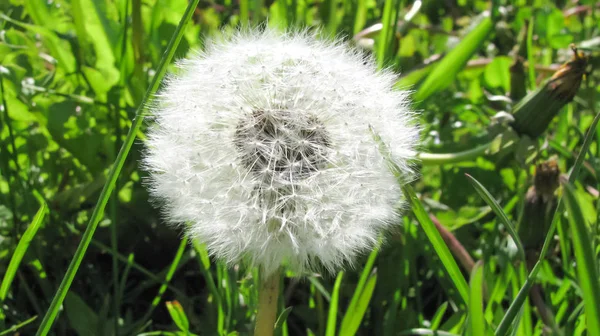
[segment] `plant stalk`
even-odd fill
[[[280,271],[278,270],[261,280],[261,283],[259,291],[259,298],[255,329],[255,336],[272,336],[274,333],[274,329],[277,315],[278,299],[279,291]]]

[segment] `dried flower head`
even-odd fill
[[[352,263],[357,255],[373,247],[383,229],[396,221],[403,200],[398,183],[379,151],[373,132],[380,136],[407,179],[413,176],[408,161],[418,138],[418,130],[413,124],[405,92],[391,90],[396,76],[388,72],[377,72],[372,61],[341,43],[320,41],[308,33],[278,33],[269,30],[262,32],[246,32],[221,42],[209,42],[204,52],[179,63],[179,72],[170,77],[151,111],[155,124],[150,128],[144,164],[149,173],[151,195],[163,202],[167,221],[179,224],[187,222],[187,234],[205,243],[212,255],[231,264],[245,259],[269,273],[285,263],[294,271],[302,272],[324,267],[331,271]]]

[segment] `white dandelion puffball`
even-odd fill
[[[148,172],[151,195],[162,203],[168,221],[183,226],[189,236],[205,243],[211,255],[230,264],[246,261],[270,274],[285,263],[292,271],[300,273],[325,269],[334,272],[353,263],[357,256],[373,248],[381,234],[390,225],[398,223],[399,209],[404,205],[400,187],[374,137],[374,133],[380,137],[407,180],[413,175],[409,162],[418,139],[418,129],[414,124],[406,92],[391,90],[397,76],[387,71],[377,72],[372,60],[339,42],[322,41],[308,33],[279,33],[267,30],[241,33],[223,41],[208,42],[205,51],[179,63],[179,72],[170,76],[150,112],[154,124],[150,126],[143,164]]]

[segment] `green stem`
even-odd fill
[[[164,281],[142,266],[138,264],[129,257],[129,258],[118,253],[116,255],[117,259],[123,263],[128,267],[135,269],[146,276],[151,280],[156,283],[161,283]],[[102,251],[112,254],[113,252],[111,248],[99,242],[92,240],[92,245],[96,247]],[[186,297],[185,293],[175,287],[168,285],[168,287],[172,292],[181,297]],[[119,296],[122,297],[121,293]]]
[[[108,175],[107,182],[104,186],[81,241],[64,277],[36,334],[38,336],[43,336],[47,335],[55,319],[79,268],[97,227],[104,214],[104,210],[123,166],[136,137],[135,136],[142,125],[143,121],[143,112],[149,100],[157,90],[171,60],[184,33],[183,29],[191,17],[199,1],[200,0],[192,0],[188,5],[184,14],[173,36],[170,41],[158,67],[156,74],[142,101],[138,107],[130,129],[113,165]]]
[[[151,304],[151,306],[144,316],[140,321],[145,321],[149,319],[152,315],[155,309],[161,301],[162,297],[167,289],[171,280],[181,261],[184,252],[187,245],[187,239],[182,239],[180,243],[179,247],[173,260],[166,274],[163,282]]]
[[[416,156],[422,164],[423,166],[427,166],[448,164],[461,162],[465,161],[469,161],[478,157],[484,154],[491,147],[491,142],[483,145],[478,146],[472,149],[460,152],[454,153],[446,153],[442,154],[434,153],[417,153]]]

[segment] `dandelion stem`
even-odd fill
[[[276,318],[279,289],[280,275],[280,271],[278,270],[261,280],[261,285],[259,291],[259,298],[255,329],[255,336],[273,336]]]

